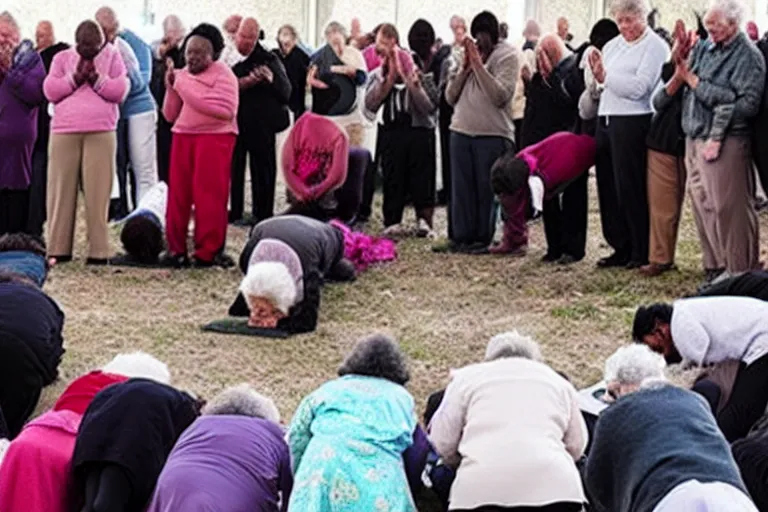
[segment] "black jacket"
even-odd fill
[[[558,64],[546,82],[539,72],[535,73],[532,78],[525,86],[526,104],[521,145],[520,149],[538,143],[555,133],[562,131],[576,131],[578,119],[578,101],[585,88],[583,74],[575,55],[570,55]]]
[[[287,128],[290,121],[287,107],[291,94],[292,88],[284,67],[279,58],[258,43],[249,56],[232,68],[234,73],[238,79],[248,76],[257,67],[267,65],[273,75],[272,83],[263,82],[247,89],[240,89],[240,100],[238,112],[238,124],[242,134],[257,133],[265,130],[272,133],[277,133]]]
[[[284,55],[278,48],[272,51],[281,61],[284,67],[291,86],[291,91],[288,105],[290,109],[294,114],[296,118],[300,117],[306,110],[306,86],[308,69],[310,61],[310,57],[298,46],[292,50],[290,54]]]
[[[166,59],[172,59],[175,69],[182,69],[185,64],[184,57],[181,48],[175,47],[169,50],[164,58],[159,60],[153,51],[153,59],[152,74],[150,84],[150,90],[156,102],[159,111],[161,113],[166,92],[165,79],[165,75],[167,70]],[[160,124],[167,122],[162,114],[158,116]]]
[[[685,155],[685,137],[682,127],[683,93],[682,86],[668,107],[655,113],[645,142],[650,150],[670,155],[681,156]],[[662,69],[662,79],[665,83],[674,75],[675,66],[674,62],[667,62]]]
[[[291,310],[288,316],[278,323],[278,329],[294,334],[314,331],[316,327],[320,303],[321,289],[326,277],[330,275],[333,268],[344,256],[344,238],[342,232],[326,223],[306,217],[295,215],[283,215],[263,221],[252,228],[249,239],[240,256],[239,265],[243,275],[247,273],[252,252],[260,241],[266,239],[273,239],[281,241],[293,248],[301,261],[304,283],[304,299]],[[230,316],[249,316],[249,310],[243,297],[240,293],[229,311]]]
[[[38,108],[38,137],[35,146],[35,151],[43,151],[47,152],[48,143],[50,136],[50,125],[51,119],[48,113],[48,102],[46,101]],[[60,42],[40,52],[40,55],[47,73],[49,72],[54,56],[60,52],[69,48],[68,44]]]

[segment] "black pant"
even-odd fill
[[[114,464],[94,464],[84,468],[85,486],[85,504],[81,512],[120,512],[127,511],[132,498],[132,485],[124,471],[118,466]]]
[[[128,133],[128,119],[119,119],[116,132],[117,140],[116,165],[119,191],[120,197],[116,200],[115,205],[111,210],[110,217],[119,219],[127,216],[137,204],[135,175],[130,165]],[[131,189],[130,195],[128,192],[128,188],[129,182]]]
[[[581,503],[565,502],[559,502],[542,506],[534,507],[527,506],[517,507],[483,506],[472,509],[460,510],[456,510],[453,512],[581,512],[583,507]]]
[[[618,255],[639,263],[646,263],[648,259],[649,233],[649,215],[647,193],[647,153],[646,138],[650,125],[651,119],[650,115],[603,117],[599,119],[596,138],[597,147],[596,168],[601,220],[605,239]]]
[[[584,258],[587,235],[588,213],[588,171],[569,184],[565,189],[562,194],[544,202],[543,211],[544,230],[548,247],[548,254],[557,257],[564,254],[570,255],[578,261]]]
[[[407,198],[410,199],[419,217],[431,220],[424,212],[434,207],[435,195],[436,140],[434,130],[421,128],[400,127],[383,130],[381,141],[382,145],[381,158],[383,181],[383,211],[385,227],[401,223]]]
[[[717,422],[725,438],[731,443],[746,436],[749,431],[764,413],[768,402],[768,355],[765,355],[748,366],[743,363],[736,377],[733,389],[728,402],[717,416]]]
[[[524,120],[522,119],[518,119],[513,121],[514,128],[515,132],[515,143],[517,148],[523,149],[522,142],[522,135]]]
[[[0,235],[8,233],[24,233],[27,229],[27,223],[29,208],[29,189],[19,190],[10,190],[4,189],[0,191]]]
[[[276,181],[276,141],[275,134],[263,128],[254,128],[241,131],[233,155],[230,208],[230,221],[235,221],[243,218],[244,206],[246,157],[247,155],[251,178],[252,214],[256,223],[274,216],[274,204]]]
[[[441,160],[442,188],[446,198],[450,201],[451,193],[451,169],[450,146],[450,126],[452,119],[454,109],[448,104],[443,90],[440,101],[439,112],[439,131],[441,147]]]
[[[47,216],[47,166],[48,162],[46,145],[42,144],[40,147],[36,146],[33,152],[32,159],[32,170],[31,183],[29,193],[29,206],[26,230],[29,234],[42,237],[44,224]]]
[[[372,208],[376,187],[380,162],[382,134],[382,125],[378,126],[375,153],[372,160],[369,161],[366,171],[364,181],[362,202],[359,208],[358,217],[361,221],[365,221],[369,220],[372,214]]]
[[[162,114],[163,113],[159,113],[158,118],[158,122],[156,134],[157,148],[157,154],[158,174],[159,180],[168,183],[172,137],[172,131],[171,133],[172,124],[168,123]]]

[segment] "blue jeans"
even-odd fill
[[[508,149],[513,147],[512,141],[503,137],[493,136],[473,137],[455,132],[451,132],[450,146],[451,168],[450,229],[451,239],[454,243],[470,245],[480,243],[489,245],[493,241],[498,211],[498,204],[495,199],[490,180],[491,168],[495,161]]]

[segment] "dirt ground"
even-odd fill
[[[587,260],[568,267],[540,263],[545,247],[541,222],[532,224],[529,254],[525,259],[432,254],[428,240],[401,241],[397,262],[368,271],[354,284],[325,287],[317,332],[283,341],[202,333],[199,327],[209,321],[225,317],[241,277],[237,269],[172,271],[113,268],[94,269],[83,267],[84,224],[78,225],[77,261],[54,268],[46,288],[66,312],[66,351],[59,381],[45,391],[40,410],[49,406],[68,382],[82,373],[107,363],[116,353],[140,349],[151,353],[169,364],[176,385],[208,398],[226,386],[247,381],[274,398],[287,422],[301,398],[323,382],[334,377],[338,365],[357,338],[379,330],[397,337],[410,360],[413,379],[408,385],[421,409],[429,393],[444,386],[450,369],[481,360],[488,338],[500,332],[514,328],[534,336],[542,345],[547,362],[570,376],[578,387],[600,380],[604,359],[629,338],[634,310],[641,303],[672,299],[694,291],[701,279],[699,246],[688,205],[681,231],[676,271],[649,281],[632,272],[596,270],[595,261],[609,252],[602,242],[593,179]],[[228,253],[236,258],[245,242],[245,229],[229,228]],[[439,209],[439,229],[445,233],[445,211]],[[381,227],[378,217],[368,227],[374,233]],[[117,228],[112,228],[116,250],[119,244]]]

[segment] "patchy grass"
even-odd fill
[[[694,291],[701,278],[698,243],[688,209],[681,230],[677,261],[679,270],[649,281],[632,272],[596,270],[595,261],[608,253],[602,241],[593,185],[587,260],[566,268],[539,262],[545,250],[541,223],[532,224],[529,257],[521,259],[432,254],[429,241],[409,240],[399,244],[400,260],[390,265],[370,270],[354,284],[325,287],[319,327],[315,333],[286,340],[273,340],[202,333],[200,325],[225,315],[240,280],[239,270],[176,271],[111,268],[93,269],[83,267],[84,239],[78,240],[79,261],[53,269],[47,289],[66,311],[66,349],[60,381],[46,390],[40,408],[49,406],[70,380],[88,370],[102,365],[118,352],[139,349],[153,353],[170,365],[176,385],[206,397],[229,385],[248,380],[275,399],[287,421],[301,398],[322,382],[333,377],[342,358],[356,340],[369,332],[382,331],[396,336],[411,360],[413,379],[408,387],[421,405],[429,393],[445,385],[449,369],[480,360],[489,336],[514,328],[534,335],[540,342],[550,365],[570,375],[578,387],[599,380],[604,358],[629,338],[633,311],[639,303],[672,299]],[[230,255],[237,256],[245,241],[246,230],[230,228],[228,243]],[[441,209],[438,224],[445,231],[445,216]],[[118,233],[115,229],[112,236],[117,249]],[[76,233],[83,238],[82,220]],[[381,227],[378,218],[370,228]]]

